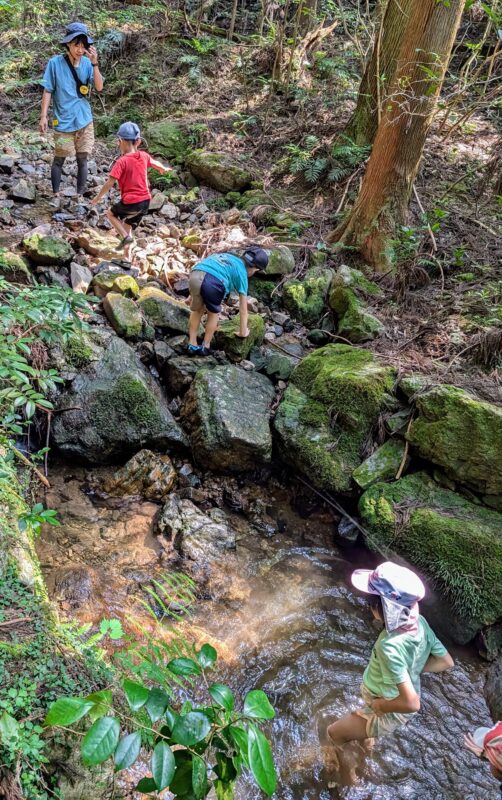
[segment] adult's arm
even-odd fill
[[[453,659],[449,653],[441,656],[430,655],[422,671],[422,672],[437,673],[451,669],[454,665]]]
[[[45,133],[48,128],[48,112],[52,96],[50,92],[46,89],[44,89],[42,97],[41,110],[40,118],[39,127],[41,133]]]
[[[96,48],[94,46],[90,46],[86,53],[90,60],[93,68],[93,81],[95,89],[99,92],[103,90],[103,78],[100,72],[98,62],[98,56]]]
[[[388,713],[412,713],[420,710],[420,697],[409,679],[397,685],[399,696],[391,700],[383,698],[377,698],[369,704],[378,717]]]

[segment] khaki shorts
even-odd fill
[[[417,712],[407,713],[388,713],[378,717],[368,704],[353,712],[367,720],[366,733],[369,738],[375,738],[392,732],[397,728],[406,724],[415,716]],[[362,683],[361,688],[361,695],[363,700],[368,703],[377,698]]]
[[[91,154],[94,144],[94,127],[92,122],[83,128],[72,132],[62,132],[54,131],[55,150],[53,154],[57,157],[70,157],[82,153]]]

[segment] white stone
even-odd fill
[[[92,280],[93,276],[91,270],[87,267],[74,262],[72,262],[70,266],[70,274],[72,289],[76,292],[86,294],[88,288]]]

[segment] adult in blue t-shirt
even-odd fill
[[[83,193],[87,185],[88,158],[92,151],[94,143],[94,135],[92,111],[89,101],[89,92],[93,85],[99,93],[103,87],[103,81],[98,64],[98,55],[86,26],[78,21],[67,25],[65,35],[61,42],[65,49],[65,53],[51,58],[47,64],[41,84],[44,88],[42,100],[39,130],[44,134],[48,128],[48,112],[52,99],[52,126],[54,130],[55,142],[54,160],[51,169],[51,178],[52,188],[55,195],[59,192],[64,161],[67,156],[77,156],[77,194]]]
[[[189,284],[191,300],[191,311],[189,323],[189,335],[188,354],[206,356],[211,353],[210,345],[218,324],[222,301],[227,294],[234,292],[239,294],[240,323],[238,336],[244,338],[249,335],[247,298],[248,288],[248,279],[258,271],[266,269],[268,262],[268,253],[258,246],[250,246],[240,255],[226,252],[210,255],[194,265],[191,272]],[[197,343],[197,336],[202,317],[207,311],[207,318],[202,346]]]

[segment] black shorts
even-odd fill
[[[126,204],[121,201],[114,204],[111,209],[114,216],[124,220],[128,224],[133,225],[137,225],[148,211],[150,204],[150,200],[144,200],[137,203]]]
[[[203,271],[194,269],[190,274],[189,284],[191,299],[191,308],[195,311],[199,311],[205,306],[209,312],[218,313],[221,311],[221,304],[226,294],[226,290],[223,282],[211,274]]]

